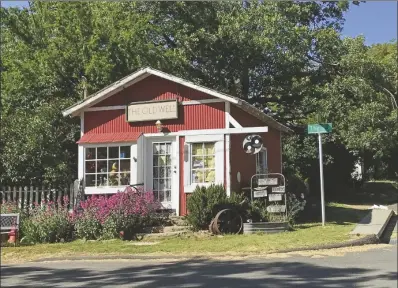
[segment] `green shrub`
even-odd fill
[[[287,213],[269,213],[266,208],[270,204],[265,202],[263,198],[262,200],[257,199],[251,202],[249,206],[248,213],[248,218],[253,222],[288,222],[292,225],[294,224],[301,211],[303,211],[306,204],[306,200],[298,198],[295,194],[289,192],[284,195],[284,198],[286,195],[287,209]],[[277,204],[271,204],[274,205],[284,205],[284,203],[280,202]]]
[[[80,214],[77,218],[76,216],[74,222],[75,237],[79,239],[92,240],[96,240],[100,238],[102,234],[102,226],[101,222],[97,220],[96,214],[91,211],[87,211],[86,209],[85,213]]]
[[[304,210],[306,205],[306,200],[302,199],[301,199],[294,194],[292,193],[288,193],[286,194],[287,198],[287,221],[291,224],[293,225],[300,214],[300,212]]]
[[[72,218],[68,210],[68,203],[66,198],[63,204],[50,201],[40,203],[42,205],[36,204],[28,210],[28,217],[21,218],[21,242],[32,243],[51,243],[71,240],[73,228]]]
[[[255,199],[257,200],[253,200],[249,205],[248,210],[248,218],[253,222],[263,222],[267,221],[268,217],[267,218],[268,214],[266,208],[265,201],[263,200]]]
[[[214,185],[214,184],[207,187],[199,187],[198,185],[192,194],[188,199],[187,204],[188,215],[186,217],[187,222],[191,225],[194,230],[207,229],[211,221],[220,210],[228,208],[236,209],[242,212],[241,205],[239,205],[243,198],[239,195],[232,194],[231,197],[227,197],[227,195],[223,185]]]
[[[289,192],[295,195],[297,196],[295,197],[301,197],[301,195],[304,195],[306,197],[308,197],[309,193],[308,189],[308,185],[307,181],[300,178],[299,176],[295,175],[288,175],[286,181],[288,182],[287,183],[286,187]]]

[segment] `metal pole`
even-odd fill
[[[325,212],[324,193],[324,188],[323,169],[323,159],[322,144],[322,140],[321,133],[318,133],[319,149],[319,157],[320,173],[320,177],[321,195],[321,199],[322,217],[322,226],[325,226]]]

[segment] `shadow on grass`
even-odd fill
[[[346,207],[333,205],[325,206],[325,214],[326,222],[334,224],[343,225],[349,225],[358,223],[360,220],[368,214],[370,210],[366,210],[358,209],[351,207]],[[305,229],[311,227],[308,224],[312,225],[312,223],[322,221],[322,216],[321,209],[320,205],[314,204],[305,209],[303,213],[298,220],[296,227],[302,224],[307,224],[299,226]],[[313,224],[315,226],[320,224]]]
[[[152,287],[295,287],[299,286],[306,287],[357,287],[368,284],[373,281],[385,284],[394,285],[398,275],[391,269],[384,271],[375,269],[351,267],[340,267],[320,261],[310,261],[312,262],[294,260],[262,261],[215,261],[198,259],[171,263],[145,262],[133,264],[126,262],[74,262],[39,264],[32,266],[3,266],[1,270],[2,287]]]
[[[373,204],[380,205],[389,205],[398,203],[398,183],[390,181],[382,181],[378,182],[368,182],[364,183],[362,188],[356,193],[351,195],[346,199],[345,203],[352,203],[372,206]]]

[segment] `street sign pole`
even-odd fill
[[[323,167],[323,157],[322,144],[322,140],[321,133],[318,133],[319,149],[319,157],[320,173],[320,177],[321,195],[321,200],[322,218],[322,226],[325,226],[325,212],[324,193],[324,186]]]
[[[322,221],[322,226],[325,226],[325,210],[324,191],[324,187],[323,166],[323,159],[322,142],[322,138],[321,134],[327,133],[331,133],[332,131],[332,123],[324,123],[322,124],[310,124],[307,126],[307,130],[308,134],[318,134],[319,148],[319,154],[320,176],[321,199]]]

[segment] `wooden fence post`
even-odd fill
[[[18,195],[19,193],[18,197],[19,195],[18,200],[18,208],[21,209],[22,209],[22,200],[23,202],[22,198],[23,200],[22,186],[19,187],[19,191]]]
[[[1,194],[0,192],[1,196],[0,194],[1,198],[1,202],[2,204],[5,200],[5,187],[3,187],[5,186],[1,187]]]
[[[42,186],[40,202],[40,206],[43,207],[43,204],[45,200],[45,187],[43,184]]]
[[[69,209],[74,209],[74,204],[73,193],[74,185],[73,183],[69,185]]]
[[[16,204],[17,199],[17,190],[16,186],[14,186],[13,191],[13,200],[15,203],[16,205],[17,203]]]
[[[47,200],[46,198],[47,202],[50,201],[51,201],[51,192],[52,194],[51,189],[51,185],[49,185],[47,195]]]
[[[39,186],[36,186],[34,192],[35,196],[33,202],[33,204],[38,204],[39,202],[39,195],[40,191],[39,190]]]
[[[33,186],[30,186],[30,199],[29,208],[32,209],[33,205],[33,200],[34,202],[33,198],[34,190]]]
[[[24,198],[23,202],[22,209],[26,209],[28,201],[28,188],[26,185],[24,188]]]

